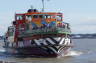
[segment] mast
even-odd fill
[[[33,5],[31,5],[31,9],[33,9]]]
[[[43,13],[45,8],[44,1],[45,0],[42,0],[42,11]],[[48,1],[50,0],[46,0]]]
[[[42,7],[42,12],[44,12],[44,0],[42,0],[42,4],[43,8]]]

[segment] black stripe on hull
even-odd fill
[[[57,37],[57,39],[53,37],[47,37],[49,38],[41,39],[37,39],[39,40],[35,39],[31,41],[33,42],[37,45],[35,46],[41,46],[46,45],[44,46],[51,45],[63,45],[65,42],[65,38],[63,37],[59,37],[59,41]],[[40,41],[41,40],[43,41]]]
[[[49,37],[55,44],[59,44],[59,43],[61,39],[58,41],[56,41],[53,37]]]
[[[50,56],[53,55],[53,56],[58,56],[59,55],[65,54],[67,50],[68,51],[68,49],[70,48],[70,46],[69,47],[63,45],[65,43],[65,38],[64,37],[48,37],[48,38],[42,38],[42,39],[34,39],[34,40],[31,40],[31,46],[28,47],[28,46],[27,47],[18,47],[18,48],[16,48],[17,51],[18,51],[18,53],[21,53],[21,54],[31,54],[31,55],[37,55],[37,56],[48,56],[48,55]],[[15,53],[11,51],[11,53]],[[60,43],[62,46],[60,46]],[[25,42],[28,43],[28,42]],[[8,49],[6,48],[6,49]],[[30,40],[29,41],[30,41]],[[26,44],[25,45],[26,45]],[[50,45],[51,45],[51,46]],[[13,48],[13,47],[12,47]],[[15,48],[14,48],[15,49]]]

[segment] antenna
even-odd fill
[[[33,5],[31,5],[31,9],[33,9]]]
[[[42,0],[42,4],[43,8],[42,7],[42,12],[44,12],[44,0]]]
[[[42,4],[43,8],[42,7],[42,12],[44,12],[45,5],[44,4],[44,0],[42,0]],[[50,0],[46,0],[48,1]]]

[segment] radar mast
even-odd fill
[[[44,2],[45,0],[42,0],[42,12],[44,12],[45,7]],[[50,0],[47,0],[48,1]]]

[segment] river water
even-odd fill
[[[59,58],[33,58],[25,57],[27,58],[23,57],[22,58],[10,57],[2,56],[1,54],[0,59],[0,60],[4,62],[3,63],[7,62],[11,63],[9,62],[13,63],[11,62],[18,63],[96,63],[96,39],[74,39],[72,40],[74,45],[74,46],[71,50],[65,57]],[[5,50],[1,47],[2,45],[1,43],[0,45],[1,49],[0,50],[2,52]]]

